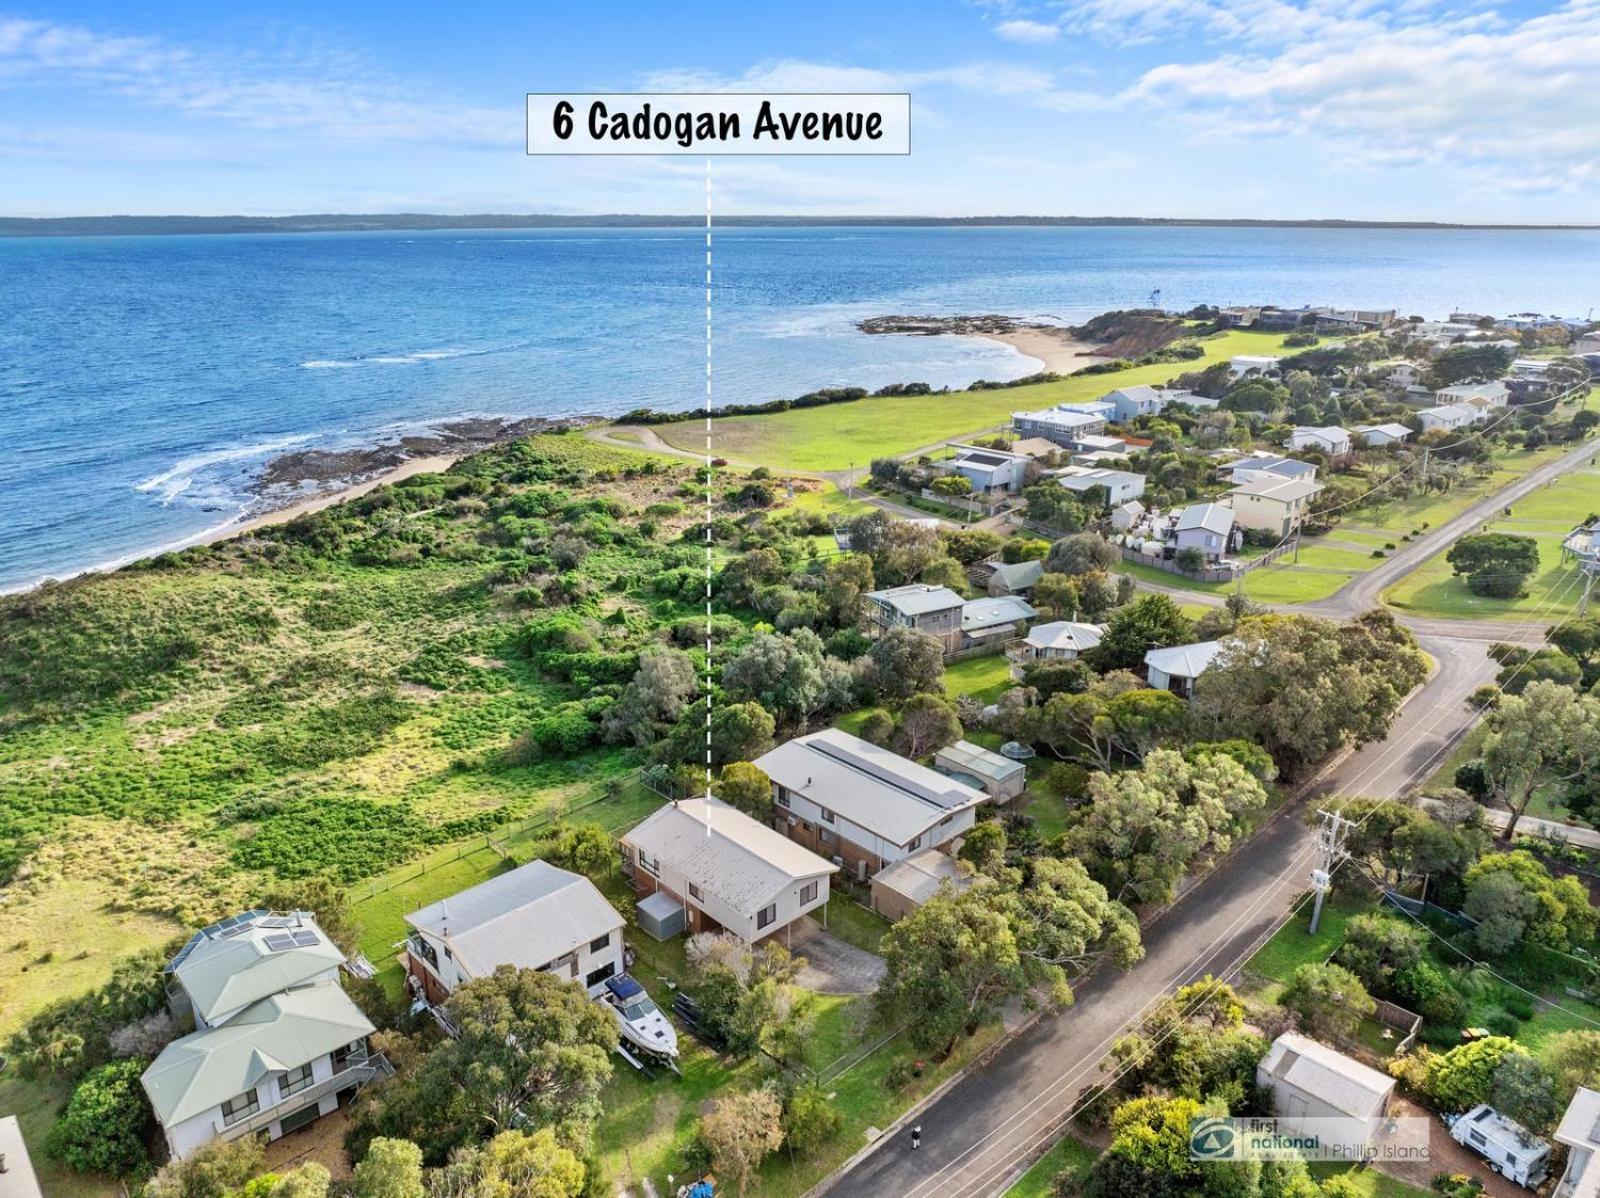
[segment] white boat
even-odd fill
[[[678,1055],[676,1031],[639,983],[627,974],[606,979],[605,990],[599,1000],[611,1013],[617,1022],[625,1046],[672,1062]]]

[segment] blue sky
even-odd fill
[[[1058,0],[941,0],[756,4],[354,3],[70,4],[5,9],[0,6],[0,214],[407,212],[696,212],[702,199],[698,159],[528,158],[522,152],[522,94],[528,91],[903,90],[913,93],[914,155],[905,159],[723,159],[714,167],[721,212],[974,215],[1039,214],[1600,222],[1600,0],[1498,5],[1467,0]]]

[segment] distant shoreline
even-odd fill
[[[696,227],[704,223],[704,214],[469,214],[463,215],[398,213],[394,214],[311,214],[275,217],[224,215],[25,217],[0,216],[0,237],[137,236],[220,234],[480,230]],[[1394,220],[1215,218],[1084,216],[976,216],[972,217],[733,215],[716,218],[721,227],[1136,227],[1368,229],[1501,231],[1597,231],[1600,224],[1465,223]]]

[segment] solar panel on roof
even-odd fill
[[[301,929],[291,933],[294,945],[305,947],[314,946],[320,943],[320,939],[316,932],[308,929]]]
[[[295,939],[288,933],[275,933],[264,937],[263,944],[270,952],[279,952],[291,950],[295,945]]]

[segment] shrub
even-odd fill
[[[130,1058],[103,1065],[86,1076],[75,1089],[51,1131],[47,1144],[47,1152],[79,1172],[121,1176],[140,1172],[149,1164],[144,1144],[152,1117],[139,1079],[148,1062],[141,1058]]]

